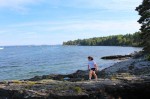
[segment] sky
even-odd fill
[[[135,10],[136,7],[141,4],[142,0],[0,0],[0,46],[15,45],[49,45],[62,44],[64,41],[80,39],[105,36],[121,34],[133,33],[139,31],[140,25],[137,21],[140,17]]]

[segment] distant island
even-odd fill
[[[63,45],[72,45],[87,46],[134,46],[138,47],[136,46],[141,46],[141,43],[140,32],[136,32],[132,34],[120,35],[115,35],[104,37],[95,37],[87,39],[83,39],[73,40],[72,42],[72,40],[65,42],[63,42]]]

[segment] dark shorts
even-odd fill
[[[92,71],[95,71],[95,68],[91,68]]]

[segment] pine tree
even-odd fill
[[[141,33],[142,43],[144,47],[144,51],[150,53],[150,0],[143,0],[142,4],[137,7],[136,10],[136,12],[137,10],[140,16],[141,16],[139,20],[138,21],[141,25],[141,29],[140,27]]]

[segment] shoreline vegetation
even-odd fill
[[[136,32],[132,34],[120,35],[115,35],[103,37],[96,37],[87,39],[83,39],[73,40],[72,42],[72,40],[65,42],[63,42],[63,45],[70,45],[85,46],[130,46],[137,47],[141,47],[141,41],[142,41],[140,37],[140,32]]]
[[[100,71],[97,71],[98,79],[96,82],[93,78],[92,81],[88,81],[88,71],[78,70],[74,73],[65,75],[59,75],[55,74],[51,75],[36,76],[32,78],[28,79],[20,80],[4,81],[0,82],[0,99],[145,99],[150,96],[150,90],[149,92],[150,86],[150,61],[148,61],[145,55],[143,52],[139,52],[134,54],[129,58],[124,60],[124,59],[120,62],[116,63],[113,65]]]

